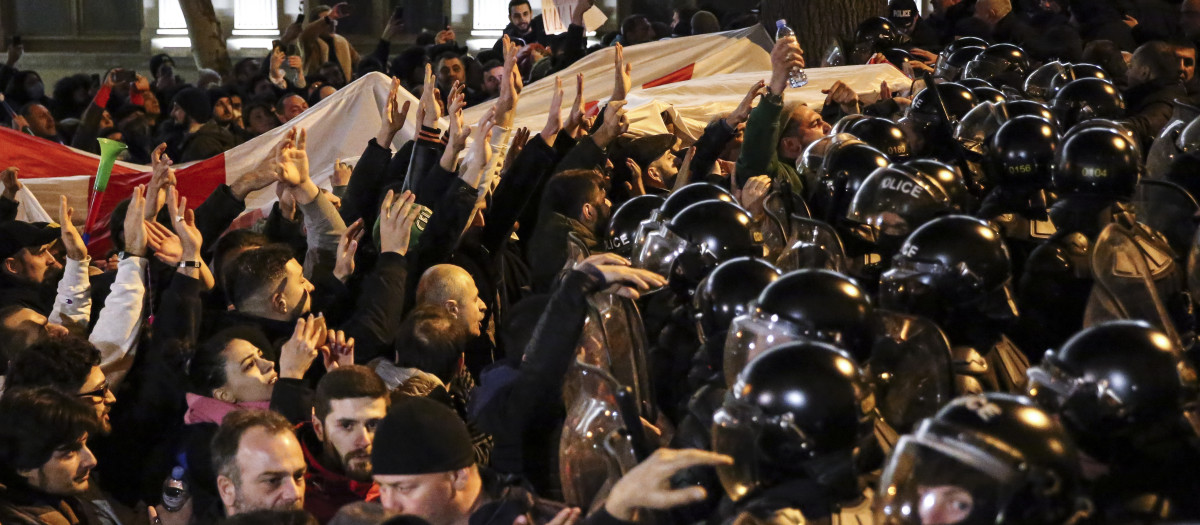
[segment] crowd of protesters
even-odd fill
[[[913,417],[892,417],[881,342],[858,344],[868,329],[849,318],[905,306],[888,300],[899,271],[945,264],[980,290],[992,277],[967,263],[916,262],[921,226],[966,221],[1000,238],[1002,182],[972,170],[1004,152],[973,149],[941,127],[982,106],[996,114],[1035,98],[1026,79],[1039,63],[1058,63],[1056,75],[1087,62],[1121,100],[1121,114],[1103,114],[1103,99],[1067,107],[1042,98],[1057,150],[1075,151],[1057,136],[1089,116],[1108,118],[1106,140],[1140,143],[1135,171],[1178,109],[1200,93],[1195,71],[1200,1],[1136,0],[936,0],[925,17],[911,0],[894,0],[831,50],[801,50],[794,37],[779,38],[771,50],[771,69],[732,112],[715,114],[694,145],[675,133],[632,138],[625,107],[632,86],[624,49],[654,41],[775,23],[732,1],[675,9],[671,21],[633,14],[589,47],[580,2],[565,33],[549,36],[527,0],[511,0],[508,25],[494,46],[470,55],[450,27],[396,50],[404,22],[391,18],[373,51],[361,54],[336,28],[349,9],[323,6],[284,30],[267,57],[240,59],[226,78],[208,70],[185,80],[165,53],[151,57],[145,77],[122,69],[64,77],[48,93],[38,72],[21,68],[22,47],[10,46],[0,77],[9,128],[96,154],[100,137],[126,143],[125,160],[152,166],[151,179],[118,205],[106,227],[114,248],[107,259],[92,258],[66,197],[40,204],[55,213],[54,223],[17,221],[23,186],[20,165],[0,173],[0,524],[427,523],[434,525],[526,525],[848,520],[891,522],[939,523],[1120,521],[1115,476],[1091,474],[1089,487],[1062,472],[1079,472],[1081,457],[1123,474],[1125,448],[1102,456],[1070,417],[1045,416],[1074,404],[1045,405],[1051,359],[1041,352],[1069,347],[1083,324],[1053,307],[1076,292],[1052,273],[1078,253],[1044,247],[1073,242],[1095,247],[1095,231],[1078,227],[1080,238],[1045,236],[1003,248],[1002,303],[1024,309],[1021,326],[992,324],[994,311],[968,299],[939,310],[911,310],[947,343],[943,358],[954,394],[1002,393],[966,401],[939,398],[919,433]],[[371,71],[394,79],[379,129],[354,165],[338,162],[328,188],[313,182],[305,130],[287,122]],[[864,43],[873,45],[864,58],[947,81],[918,94],[877,93],[869,105],[840,80],[827,88],[823,108],[784,102],[796,68],[853,64]],[[1177,449],[1174,426],[1125,447],[1147,447],[1132,478],[1174,506],[1146,513],[1195,520],[1200,433]],[[263,164],[229,178],[198,205],[180,197],[173,165],[212,157],[282,125],[288,131]],[[592,442],[572,432],[595,389],[594,365],[607,370],[639,396],[641,426]],[[942,463],[912,461],[914,443],[943,452],[969,432],[984,436],[970,450],[1007,451],[1021,467],[986,465],[968,476],[920,484],[913,509],[901,504],[905,476],[929,475]],[[939,210],[918,221],[901,205],[849,229],[844,221],[871,200],[876,168],[914,177],[935,164],[951,175],[902,187],[907,195],[940,187]],[[793,312],[772,311],[768,283],[810,282],[786,294],[785,302],[814,296],[791,347],[737,354],[752,321],[777,324]],[[965,38],[981,43],[972,58],[1008,42],[1028,55],[1016,83],[996,72],[987,80],[948,67]],[[584,107],[582,78],[553,78],[589,53],[614,47],[612,98],[590,117]],[[843,236],[825,255],[876,257],[865,265],[793,263],[801,238],[781,208]],[[1127,409],[1105,425],[1156,429],[1117,384],[1082,379],[1062,391]],[[1084,223],[1114,203],[1055,179],[1055,192],[1027,225],[1053,220],[1064,233],[1072,225],[1049,207],[1086,201]],[[558,82],[541,130],[513,129],[524,85]],[[635,461],[610,450],[608,467],[578,471],[576,437],[601,449],[623,439],[634,444]],[[1187,348],[1192,327],[1173,315],[1141,319],[1136,329]],[[754,405],[760,438],[745,449],[728,448],[734,406]],[[279,202],[251,227],[233,228],[251,193],[273,187]],[[899,141],[840,138],[868,119],[887,120]],[[636,335],[611,329],[603,302],[632,305]],[[851,188],[854,167],[832,168],[836,151],[868,160]],[[613,212],[652,202],[630,231]],[[750,269],[725,272],[730,289],[716,290],[722,267],[768,267],[761,284]],[[408,121],[420,128],[414,140],[393,151],[393,139]],[[1184,190],[1200,188],[1175,163],[1167,178]],[[813,415],[811,405],[843,394],[855,399]],[[1186,260],[1187,241],[1147,260]],[[477,126],[463,121],[464,108],[490,107]],[[1172,374],[1133,390],[1141,396],[1179,378]],[[888,240],[895,216],[909,221],[893,246]],[[890,33],[884,47],[863,29],[881,25]],[[1021,478],[1020,490],[975,489]],[[1058,175],[1070,162],[1028,168]],[[401,89],[420,97],[415,107],[398,102]],[[1091,490],[1091,515],[1073,505]],[[733,306],[712,321],[716,297]],[[1166,367],[1188,380],[1183,359]],[[748,248],[730,239],[752,229]],[[960,429],[929,445],[946,425]],[[956,93],[971,103],[957,115]],[[998,415],[1015,406],[1021,421]]]

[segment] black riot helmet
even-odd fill
[[[940,183],[917,170],[905,170],[895,166],[888,166],[875,171],[863,182],[846,213],[845,219],[853,226],[852,233],[870,243],[886,257],[894,253],[904,239],[919,226],[937,216],[961,210],[955,208],[955,204]]]
[[[949,117],[955,122],[959,121],[975,106],[977,102],[972,92],[966,87],[960,84],[952,82],[936,84],[936,89],[941,98]],[[914,97],[905,117],[918,117],[941,120],[942,116],[934,93],[925,88]]]
[[[1024,115],[1034,115],[1053,121],[1053,114],[1048,107],[1040,103],[1027,100],[1016,100],[999,103],[989,102],[980,103],[963,117],[955,131],[955,137],[965,151],[969,160],[980,162],[987,153],[988,142],[1001,125],[1016,117]]]
[[[774,345],[801,340],[822,341],[846,350],[857,359],[865,362],[869,358],[872,340],[874,310],[870,297],[853,279],[837,272],[815,269],[804,269],[787,273],[767,286],[755,301],[751,311],[734,319],[727,336],[724,357],[724,367],[727,381],[730,385],[742,367],[756,356]]]
[[[1111,78],[1103,69],[1098,66],[1090,64],[1065,64],[1063,68],[1052,78],[1049,87],[1049,97],[1053,98],[1061,89],[1074,80],[1085,78],[1096,78],[1112,82]]]
[[[650,218],[661,207],[665,200],[663,197],[655,195],[641,195],[632,198],[619,206],[613,213],[608,226],[605,244],[605,250],[627,258],[631,257],[634,247],[638,245],[638,235],[642,222]]]
[[[932,159],[924,158],[919,158],[907,161],[895,167],[909,172],[918,173],[934,181],[941,187],[948,197],[952,207],[957,210],[969,210],[973,204],[973,198],[963,177],[961,170],[949,164]]]
[[[796,169],[803,183],[806,199],[814,192],[820,183],[821,170],[826,153],[842,142],[858,140],[855,136],[845,133],[832,133],[814,141],[807,146],[799,159],[797,159]]]
[[[718,200],[732,203],[736,202],[734,196],[727,190],[717,185],[705,182],[696,182],[685,186],[671,193],[663,203],[660,209],[660,216],[664,219],[672,218],[685,208],[696,203],[708,200]]]
[[[1010,322],[1016,315],[1011,292],[1011,263],[1008,251],[999,233],[985,221],[964,215],[952,215],[931,220],[909,235],[892,261],[892,266],[882,276],[879,296],[881,307],[926,317],[940,323],[948,322],[951,312],[968,312]]]
[[[759,295],[764,288],[782,275],[781,271],[773,265],[761,259],[746,257],[737,257],[722,263],[700,282],[693,299],[693,306],[700,335],[703,340],[723,336],[735,317],[746,314],[749,310],[751,304]]]
[[[883,17],[872,17],[861,21],[855,32],[853,49],[850,58],[849,65],[858,65],[865,64],[873,55],[886,49],[895,47],[899,40],[899,32],[891,21]]]
[[[774,347],[752,360],[740,374],[720,410],[714,415],[712,431],[713,450],[734,457],[733,465],[717,467],[722,486],[733,501],[740,501],[760,491],[790,480],[809,479],[824,485],[839,487],[846,481],[853,482],[857,474],[855,466],[856,449],[873,438],[874,416],[863,411],[869,388],[856,361],[843,351],[830,345],[814,342],[795,342]]]
[[[949,81],[955,81],[959,80],[962,69],[972,60],[985,50],[983,46],[965,46],[959,47],[948,54],[945,50],[939,57],[935,71],[934,76]]]
[[[1054,98],[1051,89],[1051,85],[1054,80],[1068,65],[1057,61],[1052,61],[1044,64],[1036,69],[1025,79],[1023,91],[1025,95],[1031,99],[1038,101],[1048,101]]]
[[[978,78],[986,80],[997,86],[1004,86],[1017,90],[1021,90],[1026,76],[1030,68],[1030,61],[1024,50],[1015,45],[1007,43],[991,44],[965,66],[962,72],[963,78]]]
[[[996,88],[991,83],[985,80],[976,78],[971,78],[967,79],[961,79],[956,82],[968,88],[973,90],[976,88]]]
[[[911,157],[910,147],[903,130],[898,124],[891,120],[880,117],[867,117],[856,120],[847,126],[845,131],[886,154],[889,159],[896,162],[903,162]]]
[[[992,87],[984,86],[972,87],[970,88],[977,101],[984,102],[1001,103],[1007,101],[1007,96],[1001,91]]]
[[[935,76],[949,80],[955,79],[938,73],[944,71],[947,66],[944,65],[954,53],[961,49],[971,47],[979,48],[980,52],[989,45],[985,40],[975,37],[963,37],[948,44],[939,54],[935,68]],[[961,65],[957,66],[958,70],[952,73],[956,77],[961,69],[966,64],[965,60]],[[970,58],[974,58],[973,54]]]
[[[984,165],[985,173],[994,185],[1012,190],[1033,189],[1049,189],[1051,181],[1051,174],[1060,140],[1053,124],[1044,118],[1028,115],[1014,118],[1003,124],[991,138]]]
[[[881,50],[881,53],[888,62],[895,67],[903,71],[906,63],[911,61],[916,60],[912,54],[903,49],[893,47]]]
[[[1094,78],[1083,78],[1072,81],[1064,86],[1055,96],[1051,105],[1061,129],[1068,129],[1079,122],[1093,118],[1115,119],[1125,117],[1125,103],[1121,94],[1114,85],[1105,80]]]
[[[751,218],[749,213],[738,205],[719,200],[706,200],[689,206],[665,222],[663,227],[649,235],[634,261],[635,266],[653,271],[670,279],[672,288],[678,291],[693,289],[705,275],[721,262],[740,256],[763,256],[762,235],[751,228]]]
[[[1146,448],[1165,439],[1197,436],[1196,398],[1192,383],[1181,371],[1186,369],[1180,358],[1182,352],[1168,335],[1144,322],[1122,320],[1108,322],[1088,328],[1076,334],[1056,351],[1048,351],[1039,366],[1027,370],[1030,381],[1030,394],[1047,409],[1061,414],[1063,423],[1085,452],[1102,461],[1126,463],[1146,452]]]
[[[1117,199],[1127,199],[1133,194],[1139,178],[1139,157],[1136,147],[1126,136],[1112,128],[1090,128],[1078,132],[1064,140],[1056,155],[1052,181],[1055,189],[1065,195],[1071,194],[1092,195]]]
[[[933,417],[923,421],[915,433],[902,437],[884,469],[874,505],[877,523],[1040,524],[1069,522],[1076,512],[1090,507],[1082,498],[1082,475],[1076,447],[1064,428],[1028,398],[999,393],[961,397],[951,402]]]
[[[814,217],[832,223],[843,214],[861,183],[872,172],[882,166],[886,166],[890,161],[883,152],[859,140],[849,140],[836,143],[826,151],[817,179],[817,183],[807,198]]]

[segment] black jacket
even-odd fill
[[[1127,116],[1125,120],[1137,135],[1141,144],[1152,144],[1165,125],[1170,121],[1174,108],[1174,100],[1187,97],[1186,88],[1175,79],[1160,81],[1153,81],[1128,88],[1124,94],[1127,107]]]
[[[196,132],[185,135],[179,147],[180,155],[178,162],[186,162],[204,160],[210,158],[226,151],[237,145],[237,140],[230,132],[223,128],[214,121],[210,121],[195,131]]]
[[[539,494],[552,495],[558,491],[558,442],[566,411],[562,401],[563,379],[575,357],[575,351],[587,313],[587,295],[604,286],[602,277],[579,271],[571,271],[559,284],[540,318],[524,354],[524,359],[514,359],[501,362],[481,376],[483,381],[472,402],[471,413],[477,415],[476,423],[480,429],[493,435],[495,443],[492,455],[492,465],[498,472],[522,476],[532,484]]]

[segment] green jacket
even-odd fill
[[[742,187],[750,177],[764,174],[768,175],[774,180],[785,179],[790,183],[794,193],[803,195],[804,190],[802,182],[794,166],[778,156],[778,144],[790,115],[783,115],[783,105],[774,103],[763,97],[750,114],[745,128],[742,148],[736,166],[736,180],[738,187]]]

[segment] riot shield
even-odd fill
[[[617,380],[601,368],[577,360],[569,375],[575,376],[576,391],[570,404],[561,435],[559,453],[559,467],[564,497],[568,505],[593,511],[601,507],[613,485],[637,463],[629,433],[624,425],[616,396],[621,387]]]
[[[1164,236],[1176,255],[1187,253],[1190,248],[1197,227],[1196,217],[1200,207],[1195,198],[1179,185],[1163,180],[1143,180],[1138,183],[1131,203],[1138,221],[1147,225]]]
[[[612,293],[598,293],[589,297],[589,323],[600,330],[587,335],[600,338],[598,342],[603,353],[596,361],[588,361],[609,371],[620,383],[633,388],[641,416],[650,421],[656,421],[658,416],[651,384],[647,359],[649,345],[638,307],[634,301]]]
[[[910,432],[921,419],[933,416],[941,407],[955,396],[955,382],[951,350],[948,339],[935,324],[923,318],[880,310],[876,320],[880,325],[870,358],[866,368],[874,389],[877,409],[882,418],[900,433]]]
[[[789,246],[776,258],[775,263],[784,273],[800,269],[827,269],[841,273],[847,273],[847,257],[842,243],[837,233],[830,225],[816,219],[792,217],[792,236]]]
[[[763,203],[765,215],[761,220],[757,220],[754,226],[762,235],[764,245],[768,259],[775,258],[787,248],[792,238],[795,220],[810,217],[810,212],[804,201],[792,191],[790,184],[783,181],[768,194]]]
[[[1091,258],[1094,285],[1085,310],[1083,327],[1089,327],[1115,319],[1133,319],[1145,321],[1167,333],[1178,346],[1182,343],[1170,306],[1178,302],[1184,290],[1183,277],[1175,261],[1174,254],[1164,238],[1142,224],[1136,224],[1131,228],[1119,223],[1112,223],[1103,230],[1097,240]]]
[[[1150,179],[1163,179],[1172,162],[1183,152],[1177,142],[1184,128],[1193,120],[1200,115],[1200,108],[1176,100],[1171,118],[1158,135],[1150,147],[1147,156],[1145,168],[1145,176]]]

